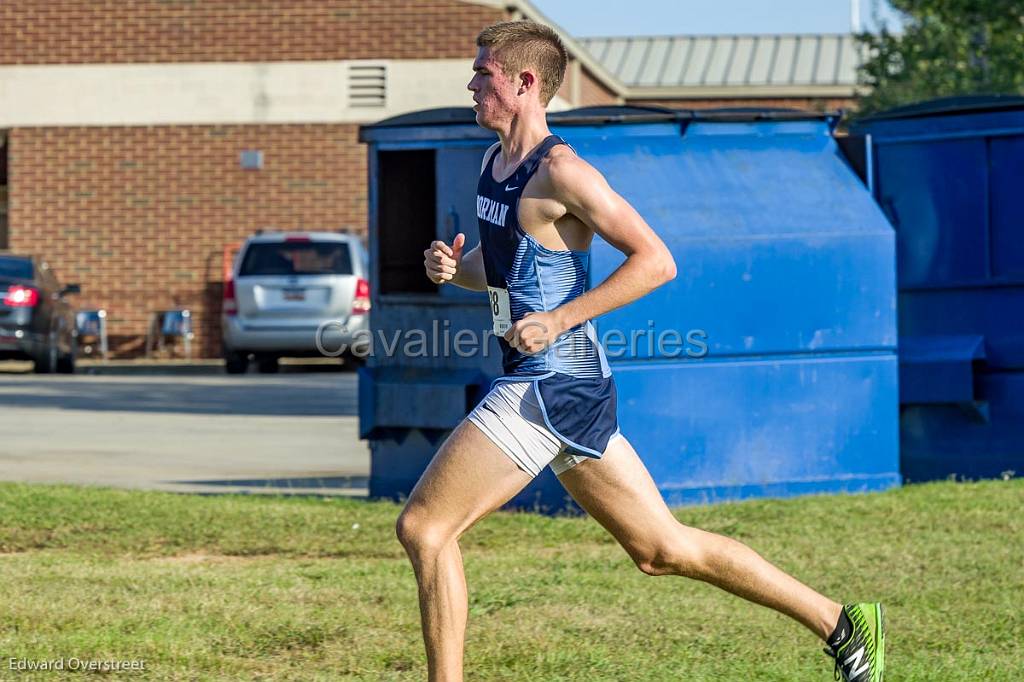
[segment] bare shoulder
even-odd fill
[[[542,175],[552,197],[574,204],[582,197],[595,192],[600,193],[610,189],[603,175],[595,168],[565,145],[558,145],[551,150],[538,170]]]
[[[543,175],[549,197],[563,203],[569,209],[600,201],[602,196],[612,191],[601,172],[582,159],[565,145],[560,144],[551,150],[538,171]]]

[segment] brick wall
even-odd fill
[[[617,104],[617,96],[600,83],[583,65],[574,59],[570,59],[564,78],[558,93],[565,101],[576,107]],[[578,92],[576,81],[579,77]]]
[[[580,99],[579,106],[589,106],[615,104],[617,103],[617,96],[603,85],[585,68],[581,68]]]
[[[198,353],[212,357],[220,353],[219,321],[223,248],[261,229],[349,229],[366,232],[366,148],[357,142],[355,125],[192,126],[21,128],[10,131],[9,241],[12,249],[46,255],[63,281],[82,283],[79,308],[107,308],[112,349],[122,356],[142,353],[149,313],[160,308],[186,306],[194,310]],[[0,0],[0,64],[247,62],[303,60],[471,58],[476,54],[474,39],[480,28],[507,17],[504,10],[449,0]],[[261,149],[266,157],[263,171],[243,171],[238,166],[242,149]]]
[[[79,308],[108,308],[112,350],[127,356],[141,352],[150,311],[181,306],[194,310],[198,351],[216,357],[220,348],[219,315],[222,290],[222,256],[225,245],[244,239],[258,229],[366,231],[366,147],[358,143],[356,125],[255,125],[251,126],[192,126],[64,128],[31,128],[10,130],[10,237],[12,250],[45,255],[65,282],[82,283]],[[264,167],[260,170],[241,170],[238,155],[244,148],[264,151]]]
[[[560,97],[571,106],[575,106],[573,93],[574,71],[574,60],[570,59],[568,63],[567,68],[557,94]]]
[[[6,135],[0,132],[0,249],[6,249],[8,244],[8,213],[7,158]]]
[[[834,111],[841,108],[847,110],[856,109],[855,100],[851,98],[768,98],[726,99],[676,99],[668,100],[632,99],[626,103],[630,104],[648,106],[660,106],[672,108],[691,109],[701,109],[725,107],[769,107],[792,108],[813,111]]]
[[[474,37],[482,27],[506,17],[503,10],[452,0],[1,0],[0,5],[0,64],[87,63],[136,63],[368,59],[461,58],[475,56]]]

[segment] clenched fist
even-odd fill
[[[452,280],[457,273],[461,262],[463,249],[465,242],[465,236],[462,232],[455,236],[451,247],[439,240],[433,241],[428,249],[424,251],[425,258],[424,263],[427,277],[435,284],[442,284]]]
[[[528,313],[521,319],[515,322],[505,334],[504,339],[514,348],[524,354],[529,355],[540,353],[556,341],[566,329],[557,312],[543,312],[539,311]]]

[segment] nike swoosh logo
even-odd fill
[[[505,191],[512,191],[519,188],[518,186],[512,187],[511,187],[507,185],[505,187]]]

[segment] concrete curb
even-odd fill
[[[76,374],[89,375],[206,375],[225,374],[223,361],[198,361],[184,362],[148,361],[79,361],[76,370]]]
[[[113,360],[107,361],[87,359],[78,359],[75,374],[90,376],[127,376],[152,375],[163,376],[226,376],[223,359],[169,360]],[[283,360],[280,365],[280,374],[313,373],[354,373],[354,369],[345,367],[335,359],[313,360],[304,362]],[[5,362],[0,364],[0,373],[28,374],[32,372],[32,362]],[[257,374],[255,368],[251,367],[248,374]]]

